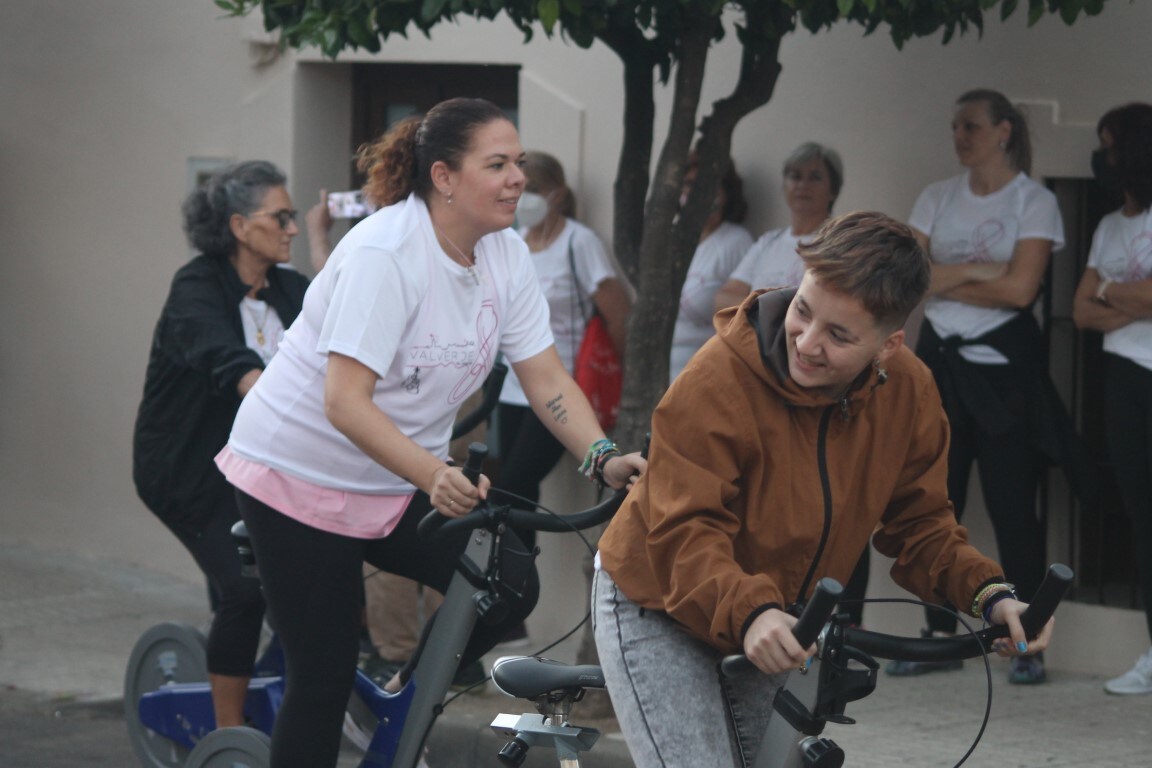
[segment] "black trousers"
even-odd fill
[[[1108,365],[1106,377],[1106,405],[1107,447],[1124,508],[1131,520],[1134,554],[1150,638],[1152,638],[1152,371],[1124,357],[1107,354]]]
[[[948,491],[959,521],[965,510],[972,465],[976,464],[985,503],[996,539],[1000,562],[1008,580],[1015,584],[1020,600],[1029,601],[1042,580],[1046,564],[1046,531],[1038,515],[1037,495],[1044,465],[1041,455],[1031,442],[1023,417],[999,435],[990,435],[980,427],[974,416],[961,407],[947,413],[951,429],[951,440],[948,461]],[[991,384],[1012,414],[1028,413],[1027,387],[1013,369],[1005,365],[980,365],[984,378]],[[955,617],[938,610],[928,610],[926,615],[929,630],[955,633],[957,625]],[[958,606],[960,611],[966,613],[969,606]]]
[[[431,508],[427,495],[417,492],[396,529],[387,538],[364,540],[321,531],[282,514],[242,492],[237,492],[241,514],[249,529],[272,624],[283,646],[286,660],[286,693],[276,719],[272,740],[271,768],[323,768],[337,764],[343,713],[351,693],[358,655],[362,605],[362,562],[417,581],[445,593],[468,537],[428,542],[416,536],[416,525]],[[536,603],[539,587],[536,571],[531,566],[520,597],[507,595],[510,610],[506,620],[493,626],[478,621],[460,663],[471,663],[492,648],[511,628],[525,619]]]
[[[252,675],[263,622],[265,607],[259,584],[255,580],[241,576],[241,563],[236,545],[231,535],[231,526],[240,519],[234,489],[221,478],[219,490],[215,493],[209,517],[194,521],[188,516],[176,513],[158,516],[187,549],[207,579],[212,605],[213,617],[207,640],[207,670],[214,674],[243,677]]]

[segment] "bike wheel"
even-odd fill
[[[187,749],[143,725],[139,718],[139,701],[144,694],[172,683],[204,682],[208,679],[205,638],[197,629],[185,624],[170,622],[157,625],[147,630],[139,639],[132,650],[125,674],[124,693],[124,713],[131,745],[144,768],[181,768],[189,754]]]
[[[215,730],[199,741],[188,757],[185,768],[267,768],[270,764],[270,738],[259,730],[244,726]]]

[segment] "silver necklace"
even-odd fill
[[[469,258],[436,224],[433,219],[433,226],[436,231],[456,252],[460,258],[459,263],[465,267],[474,281],[475,285],[480,286],[480,280],[476,270],[476,263],[475,256]]]

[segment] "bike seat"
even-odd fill
[[[492,672],[493,681],[501,691],[513,697],[531,699],[559,690],[573,690],[587,688],[605,688],[605,682],[601,667],[597,665],[571,665],[541,657],[520,656],[516,657],[501,657],[495,662]]]

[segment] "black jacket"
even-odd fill
[[[240,403],[236,385],[246,372],[265,367],[259,354],[246,346],[239,304],[251,287],[243,283],[227,258],[200,254],[177,272],[154,332],[142,401],[139,407],[134,436],[133,478],[141,500],[168,524],[197,527],[210,515],[221,494],[228,492],[227,484],[212,459],[225,445]],[[308,280],[295,271],[272,267],[267,275],[269,285],[257,295],[272,306],[286,329],[300,312]]]
[[[1058,466],[1062,469],[1073,492],[1085,507],[1095,506],[1099,492],[1086,449],[1076,432],[1071,418],[1048,373],[1047,346],[1039,326],[1030,309],[1021,311],[1011,320],[974,339],[964,339],[958,336],[940,338],[929,321],[924,320],[916,352],[934,373],[946,414],[952,415],[966,410],[989,436],[996,437],[1023,420],[1034,447],[1049,465]],[[1023,413],[1012,413],[982,373],[986,366],[972,363],[960,354],[961,347],[974,345],[989,345],[1009,360],[1008,366],[1019,378],[1019,384],[1028,395],[1029,409]]]

